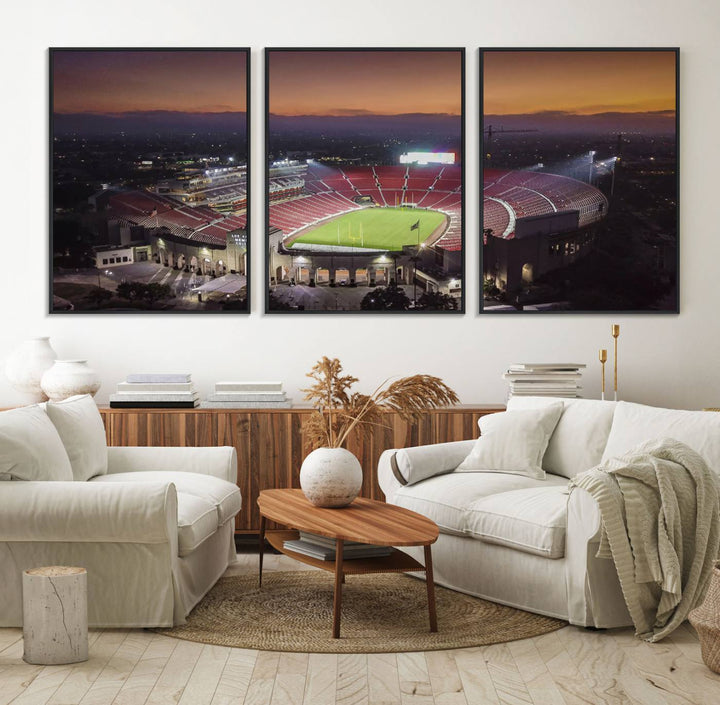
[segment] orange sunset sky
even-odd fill
[[[541,111],[565,111],[581,115],[609,112],[675,111],[675,54],[671,51],[542,51],[488,51],[483,53],[484,114],[489,115],[504,115],[534,113]]]
[[[246,110],[246,54],[242,51],[182,51],[61,51],[53,53],[53,108],[55,113],[80,113],[113,114],[138,111],[231,112]]]
[[[460,51],[271,51],[269,61],[269,112],[278,115],[314,115],[333,116],[370,114],[391,115],[407,113],[443,113],[459,115],[461,111],[462,82],[461,73],[462,55]]]

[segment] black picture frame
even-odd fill
[[[355,315],[380,314],[464,314],[466,303],[466,279],[465,264],[466,258],[465,237],[465,136],[465,47],[383,47],[363,48],[341,47],[279,47],[265,49],[265,188],[266,194],[264,239],[265,257],[265,313],[278,314],[304,313],[309,314],[335,314],[342,313]],[[352,53],[365,56],[374,52],[399,53],[427,53],[456,52],[459,58],[458,85],[460,93],[459,144],[456,151],[460,159],[459,180],[459,214],[453,222],[448,215],[448,227],[459,224],[459,256],[456,249],[449,254],[434,254],[436,259],[442,258],[444,268],[446,261],[452,263],[444,271],[458,272],[459,276],[447,278],[447,292],[454,291],[452,284],[462,289],[454,310],[434,310],[414,308],[398,310],[389,309],[379,310],[364,310],[357,308],[304,308],[302,304],[296,306],[281,304],[279,308],[272,288],[278,286],[275,263],[271,241],[272,226],[271,211],[274,207],[270,196],[270,187],[272,177],[271,156],[275,154],[271,121],[272,106],[270,97],[272,80],[271,61],[272,56],[287,52],[302,53],[309,52],[320,53],[332,63],[332,53]],[[419,278],[417,273],[423,274],[421,256],[427,256],[421,251],[422,245],[418,242],[415,253],[412,272],[402,270],[416,282]],[[396,265],[400,259],[386,250],[389,265],[392,258],[394,272],[396,276],[400,268]],[[341,284],[334,288],[336,307],[339,296],[349,292]],[[349,289],[362,286],[354,277],[345,280]],[[367,287],[376,283],[371,279],[370,267],[365,267]],[[310,274],[307,284],[309,288],[320,285]],[[351,270],[358,276],[358,271],[354,264],[345,268],[348,277]],[[334,287],[337,282],[328,276],[327,287]],[[416,284],[412,284],[413,303],[417,301],[415,290]],[[287,287],[300,284],[291,277]],[[331,263],[327,271],[341,271],[342,267],[335,269]],[[279,243],[288,236],[281,231]],[[346,252],[345,257],[355,258],[360,257]],[[313,255],[328,258],[331,254]],[[386,291],[389,279],[384,280]],[[311,223],[308,227],[314,227],[318,223]],[[400,205],[408,205],[403,200]],[[341,237],[338,230],[339,245]],[[381,161],[374,164],[379,167]],[[272,267],[275,277],[271,271],[271,259]]]
[[[49,262],[48,310],[50,314],[249,314],[251,309],[251,49],[247,47],[50,47],[49,52]],[[76,113],[55,114],[56,81],[65,69],[69,85],[81,82],[83,67],[97,54],[96,96],[128,88],[113,84],[114,71],[122,71],[122,60],[131,61],[126,70],[141,74],[159,95],[173,65],[171,56],[166,68],[161,55],[174,55],[179,70],[183,96],[193,96],[191,79],[207,75],[212,66],[218,69],[216,76],[203,81],[203,90],[213,88],[220,97],[224,77],[244,79],[234,102],[208,104],[207,108],[175,112],[169,108],[131,110],[88,118],[83,113],[82,94],[73,102],[81,107]],[[89,197],[96,205],[85,207],[88,188],[101,182],[102,159],[115,159],[108,188]],[[63,287],[72,294],[71,300],[55,296],[61,290],[57,262],[77,271],[77,286]],[[170,301],[179,300],[179,306],[165,307],[154,297],[168,291],[148,286],[163,280],[172,280]],[[172,193],[161,193],[160,180],[181,182],[188,180],[191,205],[183,205],[180,186],[171,185]],[[141,266],[135,266],[130,277],[126,264],[142,264],[162,264],[169,270],[162,277],[146,274]],[[138,191],[138,203],[113,203],[113,184],[117,181],[119,194]],[[133,298],[120,298],[108,279],[112,276],[121,282],[141,284],[125,292]],[[107,252],[132,250],[132,254],[107,256],[107,270],[96,248],[104,244],[117,246]],[[140,160],[135,177],[130,162],[134,146],[137,154],[157,154],[157,171],[153,159]],[[61,143],[73,132],[82,145],[59,154]],[[216,136],[238,156],[238,166],[232,166],[231,155],[220,157],[220,143]],[[83,149],[92,162],[85,170],[77,168]],[[67,243],[75,230],[81,242],[76,253]],[[192,289],[203,282],[218,287],[211,293]],[[226,189],[212,187],[226,168]],[[60,199],[60,178],[64,171],[70,174]],[[151,174],[141,174],[144,161],[149,161]],[[98,76],[105,70],[105,87],[100,88]],[[143,193],[143,184],[150,184],[156,193]],[[70,65],[61,70],[56,63],[66,58]],[[245,111],[232,109],[244,99]],[[223,53],[234,57],[222,66]],[[95,253],[95,271],[92,275],[91,253]],[[205,63],[193,69],[192,58]],[[190,157],[186,166],[181,158],[183,152]],[[97,145],[114,140],[117,145]],[[210,256],[199,258],[204,248]],[[62,280],[72,285],[72,275]],[[203,178],[210,185],[202,191]],[[244,288],[238,277],[245,277]],[[73,172],[79,174],[74,185]]]
[[[480,168],[480,267],[479,310],[482,315],[559,313],[578,314],[677,314],[680,310],[680,157],[680,50],[676,47],[504,47],[486,47],[479,50]],[[611,181],[612,198],[607,197],[608,209],[599,224],[572,229],[572,223],[562,221],[562,211],[578,210],[578,222],[582,216],[574,200],[567,198],[562,209],[555,205],[557,215],[522,216],[523,236],[516,240],[497,238],[491,233],[505,222],[496,202],[486,207],[487,201],[497,196],[494,190],[512,186],[540,191],[537,180],[515,177],[525,171],[511,162],[523,158],[519,150],[508,145],[502,158],[493,143],[499,135],[517,145],[526,142],[527,155],[545,153],[538,139],[508,135],[512,132],[531,132],[531,114],[504,113],[506,125],[498,124],[498,115],[485,113],[490,81],[487,72],[489,54],[503,55],[505,61],[494,64],[495,77],[515,77],[517,87],[524,84],[519,61],[507,60],[508,54],[527,54],[527,67],[538,75],[544,65],[553,63],[552,53],[567,67],[584,62],[591,52],[619,60],[621,53],[637,66],[644,65],[642,54],[664,54],[675,75],[666,77],[666,83],[674,85],[674,117],[669,110],[635,111],[627,125],[646,130],[631,134],[632,130],[613,130],[610,125],[620,125],[617,115],[587,114],[570,128],[576,139],[552,126],[551,115],[537,113],[536,129],[542,126],[557,130],[553,138],[561,148],[551,157],[557,159],[563,147],[569,161],[583,143],[586,150],[588,171],[590,186],[596,173],[600,191]],[[646,203],[647,222],[637,227],[637,216],[627,217],[633,201],[652,179],[663,188]],[[501,292],[497,305],[489,305],[484,286],[499,288],[498,272],[507,274],[504,307]],[[540,270],[540,283],[549,282],[544,296],[530,268],[530,283],[524,279],[524,266],[518,273],[518,264],[525,258]],[[553,247],[569,257],[568,265],[545,269]],[[610,170],[611,155],[595,162],[595,155],[608,150],[608,135],[616,134],[617,151]],[[623,233],[623,213],[625,230],[629,234],[624,245],[631,254],[623,253],[623,245],[613,248]],[[598,239],[613,226],[613,239],[603,240],[604,253],[597,245]],[[603,83],[599,65],[595,73],[588,73],[588,82]],[[652,134],[663,135],[663,142],[644,149]],[[607,283],[609,305],[601,305],[602,283]],[[585,252],[598,253],[594,262],[582,256],[581,246],[589,244]],[[497,176],[497,171],[507,171],[511,178],[503,184]],[[524,213],[539,209],[528,197]],[[655,236],[641,243],[642,233],[655,229]],[[568,171],[556,170],[555,174],[563,177],[573,169],[570,163]],[[656,262],[652,263],[652,247],[658,249]],[[630,265],[633,261],[642,263],[634,273]],[[542,171],[550,177],[554,174],[542,163]],[[535,246],[536,255],[528,255],[528,245]],[[597,120],[594,137],[590,117]],[[654,175],[646,166],[657,163]],[[510,281],[520,282],[510,293]],[[573,301],[592,304],[588,306],[573,305]],[[650,159],[652,154],[661,155],[657,162]],[[570,296],[556,298],[563,291]]]

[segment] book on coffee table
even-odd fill
[[[334,549],[336,545],[336,539],[319,535],[301,530],[297,533],[299,534],[299,539],[305,542]],[[366,546],[371,545],[355,541],[345,541],[344,546],[346,549],[351,546]]]
[[[284,541],[283,546],[285,549],[321,560],[334,561],[336,557],[336,547],[323,546],[300,539]],[[364,558],[371,558],[389,556],[392,552],[392,547],[353,543],[351,545],[343,547],[343,560],[348,560]]]

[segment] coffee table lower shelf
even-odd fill
[[[425,571],[425,567],[411,556],[394,548],[390,556],[358,559],[344,559],[342,565],[342,570],[344,575],[379,573],[406,572]],[[284,541],[295,540],[299,539],[299,532],[294,530],[272,530],[266,532],[265,536],[269,544],[278,551],[300,562],[331,572],[335,572],[335,560],[321,560],[284,548]]]
[[[423,565],[407,554],[394,548],[390,555],[383,557],[343,560],[340,552],[335,560],[325,561],[286,549],[284,545],[284,541],[299,539],[298,530],[279,530],[265,531],[263,515],[261,526],[259,553],[259,585],[262,586],[263,546],[265,538],[274,549],[298,561],[326,571],[334,573],[334,589],[332,638],[340,638],[340,617],[342,594],[342,585],[346,575],[381,573],[414,572],[421,571],[426,573],[430,632],[437,632],[437,621],[430,545],[424,545],[426,565]]]

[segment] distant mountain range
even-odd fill
[[[114,114],[75,113],[54,114],[54,134],[59,136],[73,134],[88,136],[110,136],[122,134],[142,136],[155,134],[176,135],[194,133],[223,133],[244,132],[247,124],[246,112],[207,113],[167,111],[143,111]],[[318,135],[323,134],[334,137],[348,137],[361,134],[403,138],[422,135],[437,139],[459,139],[461,131],[461,119],[459,115],[412,113],[398,115],[298,116],[270,115],[270,132],[287,136],[309,134]]]
[[[92,136],[126,134],[133,135],[160,134],[177,135],[197,132],[214,133],[241,133],[246,130],[247,116],[245,112],[225,112],[219,113],[164,111],[144,111],[113,114],[74,113],[53,115],[55,135],[78,134]],[[461,119],[459,115],[416,113],[408,113],[399,115],[299,116],[269,115],[270,132],[287,136],[307,134],[325,134],[332,137],[347,137],[360,134],[405,138],[422,135],[442,139],[459,139],[461,132]],[[648,134],[669,134],[675,131],[675,111],[639,112],[607,112],[588,115],[580,115],[558,111],[547,111],[532,114],[484,115],[484,127],[492,126],[494,131],[531,129],[549,133],[561,133],[636,132]]]
[[[53,114],[55,135],[78,134],[87,136],[114,135],[123,133],[131,135],[161,134],[172,135],[187,134],[195,132],[226,133],[246,132],[247,117],[245,112],[199,113],[195,112],[159,111],[143,111],[114,114],[95,114],[87,113]]]
[[[408,137],[414,135],[429,135],[437,139],[460,138],[462,121],[460,115],[417,113],[410,113],[394,115],[379,115],[319,116],[311,115],[291,116],[279,115],[270,113],[269,124],[271,134],[280,134],[287,136],[294,134],[324,134],[335,137],[341,137],[362,134],[374,134],[388,136]]]
[[[537,130],[541,132],[564,134],[583,134],[614,133],[672,134],[675,130],[675,111],[639,112],[607,112],[583,115],[559,111],[547,111],[536,113],[499,115],[489,114],[484,116],[484,128],[492,127],[495,135],[504,130]]]

